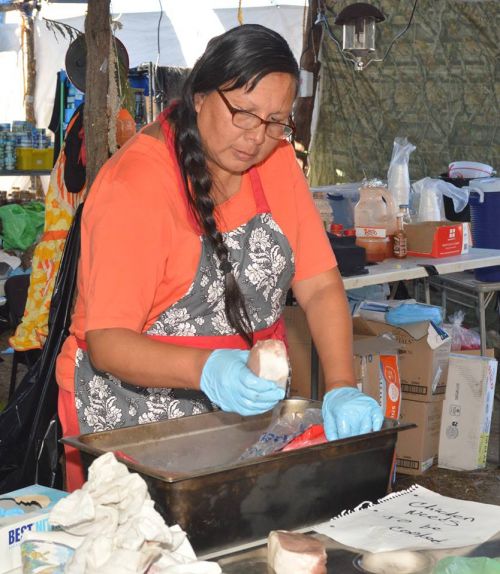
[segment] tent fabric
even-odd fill
[[[238,25],[238,0],[187,0],[180,2],[145,0],[138,2],[127,0],[112,0],[111,7],[113,20],[118,23],[115,33],[128,50],[131,67],[150,62],[158,66],[191,67],[204,50],[208,39]],[[54,33],[47,25],[45,19],[58,21],[83,31],[86,8],[86,3],[44,3],[35,18],[35,46],[37,73],[37,83],[35,97],[35,112],[38,127],[46,127],[49,123],[53,107],[57,72],[64,67],[65,54],[72,39]],[[297,60],[301,54],[304,13],[308,0],[291,0],[279,3],[275,0],[243,0],[242,5],[243,22],[263,24],[277,31],[287,39]],[[8,59],[8,67],[5,71],[13,84],[23,86],[20,45],[16,27],[11,23],[0,24],[0,66]],[[0,112],[0,123],[22,118],[23,100],[21,88],[14,90],[15,101],[4,103]],[[17,14],[8,14],[12,20]],[[8,100],[12,97],[6,94]],[[163,10],[159,10],[160,3]],[[3,40],[7,32],[7,39]]]

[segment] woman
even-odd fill
[[[284,338],[282,312],[289,286],[306,315],[323,366],[327,392],[323,405],[326,435],[331,439],[380,428],[382,416],[377,403],[354,388],[351,323],[342,282],[318,213],[287,138],[294,132],[291,114],[299,79],[298,67],[284,38],[262,26],[246,25],[231,30],[212,40],[185,82],[182,99],[111,158],[98,175],[85,206],[82,227],[82,244],[77,300],[70,333],[58,360],[57,376],[60,387],[59,411],[65,434],[76,434],[210,411],[215,407],[249,416],[269,410],[285,395],[274,383],[255,376],[245,367],[249,348],[257,339]],[[68,488],[78,484],[69,474]]]

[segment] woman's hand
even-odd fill
[[[222,349],[212,351],[202,371],[200,387],[210,400],[225,411],[237,413],[244,416],[260,414],[273,408],[278,402],[284,398],[285,391],[277,386],[274,382],[258,377],[251,372],[247,365],[249,351]]]
[[[336,440],[380,430],[384,420],[384,416],[378,403],[372,398],[353,387],[340,387],[328,391],[323,400],[322,410],[325,434],[328,440]]]

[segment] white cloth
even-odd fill
[[[145,482],[138,474],[130,473],[125,465],[117,461],[112,453],[106,453],[95,460],[89,469],[89,479],[82,487],[57,503],[49,515],[49,524],[83,540],[65,567],[65,574],[185,574],[221,574],[221,568],[214,562],[198,561],[184,531],[177,525],[168,527],[159,513],[155,510]]]

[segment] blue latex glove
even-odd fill
[[[273,382],[256,376],[247,366],[249,351],[220,349],[212,352],[204,366],[201,377],[200,387],[210,400],[225,411],[237,413],[244,416],[260,414],[273,408],[278,402],[284,398],[285,390],[280,388]]]
[[[322,407],[325,434],[328,440],[335,440],[379,430],[383,424],[384,418],[381,408],[374,399],[352,387],[343,387],[330,390],[324,397]]]

